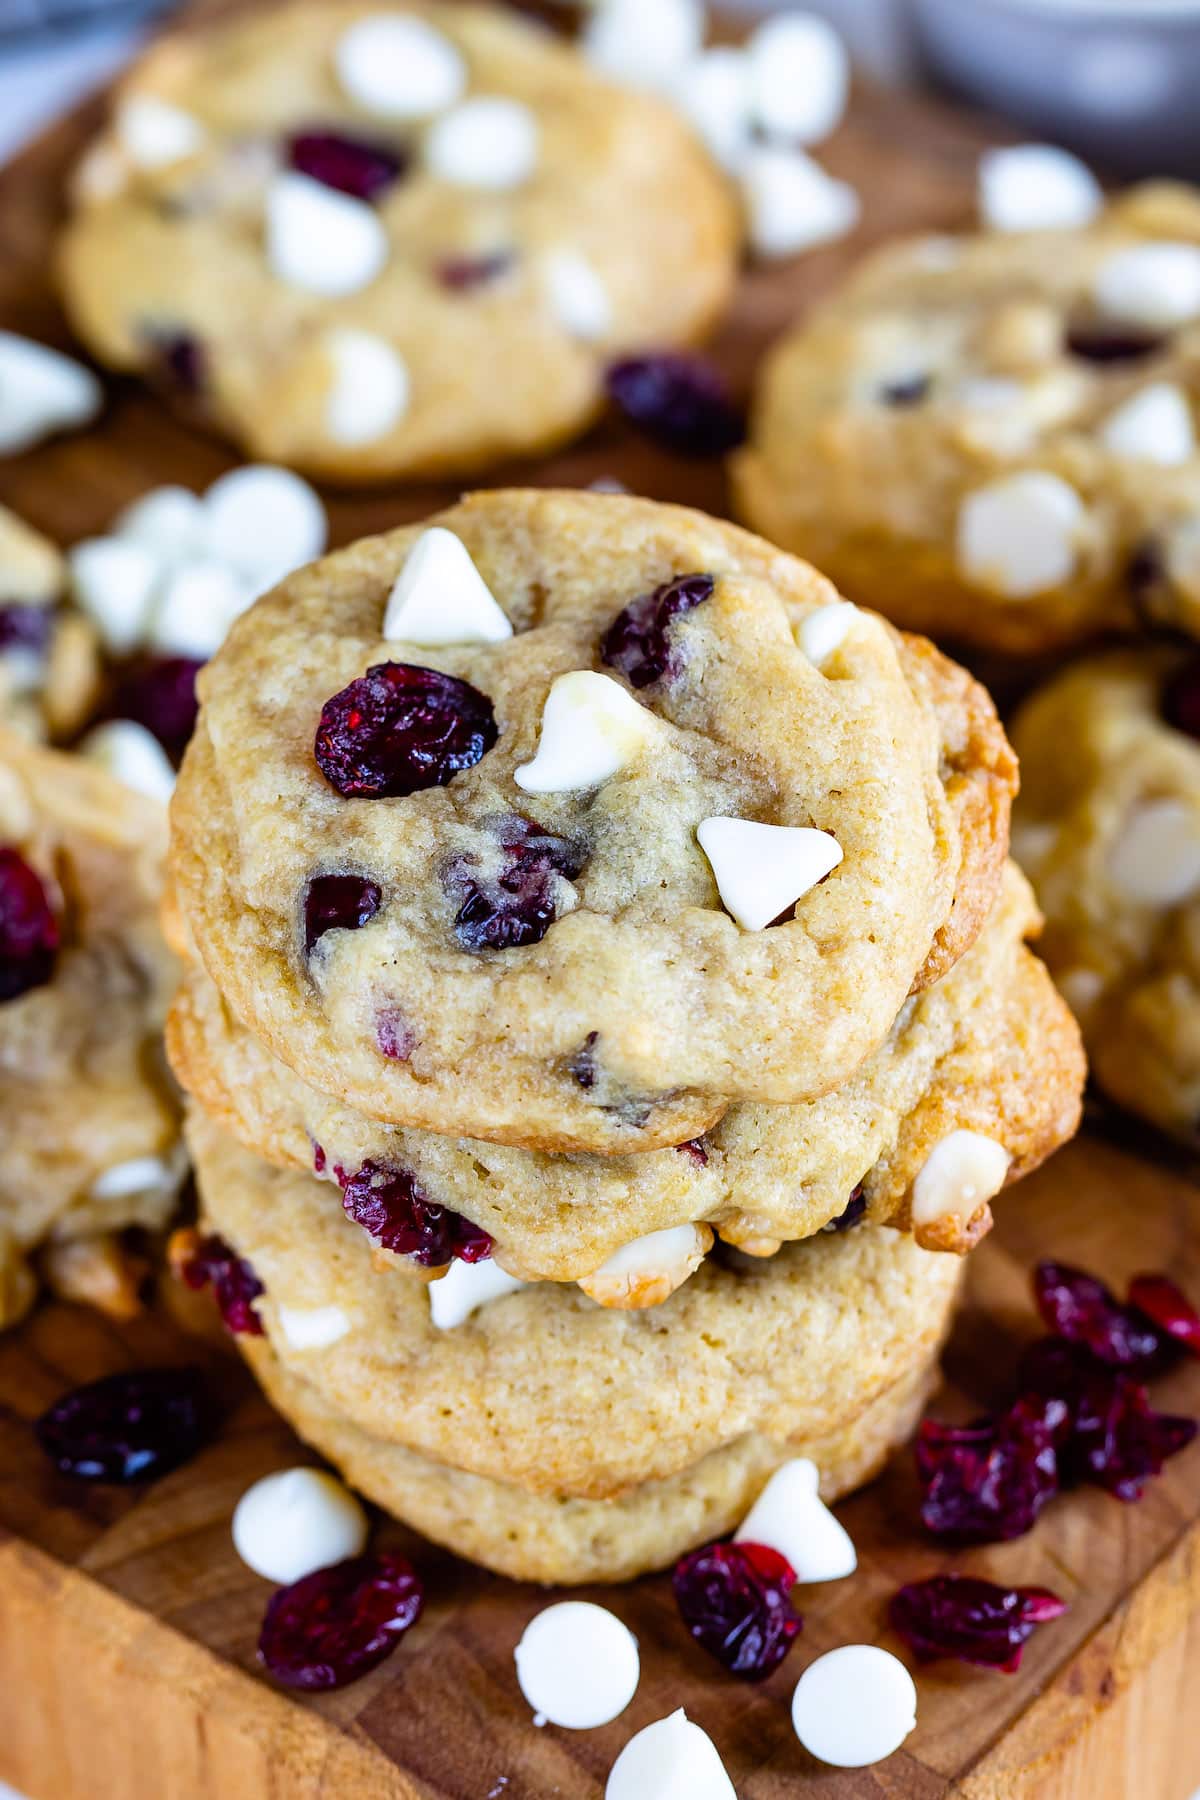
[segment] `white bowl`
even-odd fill
[[[1132,173],[1200,174],[1200,0],[911,0],[923,47],[935,70],[952,85],[1045,136],[1073,145],[1099,162]]]

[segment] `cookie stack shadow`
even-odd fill
[[[201,1221],[177,1246],[176,1263],[250,1303],[226,1312],[243,1326],[236,1339],[269,1398],[353,1486],[434,1540],[509,1576],[558,1583],[625,1580],[734,1528],[780,1463],[809,1456],[832,1500],[871,1477],[911,1432],[936,1379],[965,1256],[991,1226],[990,1200],[1069,1137],[1078,1121],[1083,1065],[1076,1027],[1027,943],[1040,924],[1028,885],[1006,857],[1015,763],[984,690],[925,642],[847,608],[812,570],[732,528],[676,508],[612,496],[543,493],[476,495],[435,522],[455,534],[512,624],[507,644],[420,649],[383,636],[380,622],[420,527],[372,540],[324,560],[261,601],[239,624],[201,682],[203,704],[173,815],[168,934],[188,965],[167,1029],[175,1072],[193,1099],[188,1130],[201,1198]],[[380,798],[337,794],[313,755],[314,733],[336,688],[390,660],[451,671],[496,700],[496,745],[441,784]],[[836,873],[760,932],[735,924],[722,906],[722,871],[695,844],[696,816],[751,811],[794,824],[787,802],[739,742],[770,731],[778,692],[792,682],[849,718],[866,745],[878,712],[896,746],[894,768],[832,767],[819,752],[840,738],[834,709],[818,733],[799,707],[786,742],[761,741],[795,784],[811,786],[801,810],[842,844]],[[548,689],[563,672],[602,667],[655,716],[654,768],[630,761],[591,793],[526,787]],[[696,568],[714,572],[687,620],[665,615],[677,662],[643,684],[611,646],[626,646],[665,585]],[[595,960],[645,947],[645,1014],[620,1039],[622,963],[607,964],[615,997],[588,988]],[[821,1069],[821,1030],[840,1076],[803,1078],[777,1099],[786,1030],[814,998],[810,1067]],[[728,1049],[733,1092],[678,1080],[729,1018],[761,1020]],[[865,867],[911,800],[917,845],[881,905]],[[690,943],[708,988],[697,979],[695,1045],[671,1040],[677,966]],[[521,1032],[507,1020],[516,984],[533,970],[563,998],[546,1011],[521,987]],[[565,1053],[556,1035],[563,1014],[587,994],[599,1017]],[[650,1035],[665,1077],[647,1098],[629,1074]],[[462,927],[499,912],[511,928],[515,907],[539,914],[506,939]],[[731,703],[754,670],[763,701],[734,720]],[[766,949],[776,991],[756,990]],[[657,857],[664,889],[643,899]],[[571,579],[605,561],[597,586]],[[621,906],[631,862],[638,899]]]

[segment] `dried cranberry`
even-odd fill
[[[180,329],[174,332],[154,333],[153,338],[155,357],[160,372],[169,385],[186,395],[195,397],[203,391],[207,378],[207,358],[202,344],[196,337]]]
[[[116,1374],[76,1389],[63,1396],[34,1423],[37,1441],[61,1474],[98,1482],[128,1483],[153,1479],[178,1467],[197,1452],[209,1434],[211,1419],[199,1370],[193,1368],[161,1368]]]
[[[609,396],[626,418],[657,443],[679,454],[698,457],[721,456],[744,439],[744,419],[733,403],[723,377],[712,365],[694,356],[668,352],[630,357],[610,365],[606,377]]]
[[[60,930],[45,887],[37,873],[13,847],[0,847],[0,1002],[12,1000],[50,981],[60,940]]]
[[[323,934],[335,929],[357,930],[367,924],[376,914],[381,902],[381,889],[377,883],[354,874],[327,874],[313,877],[305,890],[304,905],[305,949],[309,955]]]
[[[1130,1308],[1121,1304],[1103,1282],[1076,1268],[1049,1260],[1039,1263],[1034,1273],[1035,1300],[1042,1318],[1055,1335],[1084,1346],[1095,1357],[1106,1364],[1148,1369],[1160,1360],[1162,1340],[1149,1321]]]
[[[790,1563],[776,1550],[752,1542],[713,1543],[683,1557],[676,1565],[672,1578],[675,1597],[684,1623],[693,1639],[730,1672],[750,1681],[764,1679],[782,1662],[803,1623],[790,1601],[796,1578]]]
[[[675,1146],[678,1153],[688,1155],[697,1166],[702,1168],[708,1166],[708,1151],[703,1138],[696,1138]]]
[[[457,1258],[472,1264],[489,1258],[492,1252],[492,1238],[463,1216],[429,1199],[411,1173],[366,1161],[352,1176],[338,1169],[335,1173],[342,1186],[344,1210],[383,1248],[426,1267],[440,1267]]]
[[[49,606],[13,602],[0,606],[0,652],[21,650],[42,658],[48,650],[55,619],[55,609]]]
[[[636,690],[669,675],[679,673],[672,660],[668,634],[675,619],[709,599],[714,591],[714,578],[706,573],[678,577],[633,601],[618,614],[601,639],[600,650],[602,662],[620,670]]]
[[[860,1183],[854,1190],[841,1214],[829,1222],[828,1229],[838,1232],[843,1232],[861,1224],[866,1214],[867,1202]]]
[[[314,745],[316,761],[328,781],[343,796],[381,797],[407,795],[429,787],[445,785],[457,774],[476,765],[499,736],[490,699],[469,684],[449,674],[418,666],[389,662],[376,665],[324,703]]]
[[[287,142],[287,158],[291,168],[326,186],[363,201],[372,202],[404,173],[409,158],[392,147],[335,131],[314,129],[296,133]]]
[[[588,1034],[579,1050],[575,1052],[568,1064],[569,1071],[581,1088],[588,1090],[594,1087],[597,1077],[597,1059],[595,1054],[599,1033],[594,1031]]]
[[[1200,1314],[1177,1286],[1164,1275],[1142,1274],[1135,1277],[1129,1288],[1129,1305],[1147,1317],[1160,1334],[1195,1355],[1200,1356]]]
[[[942,1574],[903,1586],[890,1602],[889,1617],[893,1629],[922,1662],[950,1658],[1011,1673],[1020,1666],[1023,1647],[1037,1625],[1061,1616],[1066,1610],[1065,1602],[1043,1588],[1005,1588],[986,1580],[953,1574]]]
[[[1019,1374],[1023,1386],[1031,1395],[1052,1396],[1066,1407],[1066,1419],[1058,1434],[1058,1461],[1063,1484],[1091,1483],[1102,1487],[1124,1501],[1139,1498],[1148,1479],[1160,1472],[1165,1461],[1189,1444],[1198,1430],[1194,1420],[1154,1413],[1144,1386],[1127,1372],[1101,1364],[1082,1345],[1059,1338],[1047,1338],[1032,1346],[1022,1358]]]
[[[540,942],[556,918],[556,876],[575,878],[583,866],[586,855],[579,844],[547,832],[534,822],[516,814],[499,821],[495,834],[498,845],[498,869],[485,873],[481,857],[468,853],[457,858],[445,871],[444,882],[448,895],[458,904],[453,926],[459,942],[470,952],[517,947]]]
[[[1175,729],[1200,741],[1200,654],[1195,654],[1168,679],[1163,691],[1161,705],[1162,714],[1167,723]]]
[[[1056,1443],[1067,1416],[1067,1407],[1060,1399],[1038,1396],[1020,1399],[1003,1414],[958,1427],[927,1419],[920,1426],[915,1448],[918,1475],[923,1493],[921,1516],[926,1529],[936,1536],[958,1542],[992,1542],[1009,1540],[1027,1532],[1059,1485]]]
[[[917,373],[885,384],[879,389],[881,401],[893,408],[908,408],[920,404],[929,394],[932,379],[926,373]]]
[[[416,1032],[400,1009],[396,1007],[385,1007],[376,1014],[376,1043],[381,1055],[389,1060],[408,1061],[418,1042]]]
[[[1162,348],[1166,340],[1158,331],[1139,331],[1136,325],[1113,325],[1097,319],[1081,319],[1067,328],[1067,349],[1084,362],[1105,363],[1141,362]]]
[[[323,1146],[313,1141],[313,1164],[315,1173],[321,1175],[325,1172],[327,1164],[327,1157]]]
[[[266,1291],[249,1261],[239,1257],[221,1237],[211,1234],[197,1239],[179,1264],[179,1272],[186,1285],[196,1292],[211,1284],[224,1325],[234,1334],[263,1335],[263,1326],[252,1303]]]
[[[382,1663],[420,1616],[424,1602],[421,1580],[407,1561],[393,1552],[374,1552],[318,1570],[274,1594],[265,1613],[258,1646],[259,1660],[285,1686],[310,1691],[324,1691],[344,1686]]]
[[[436,265],[436,275],[442,286],[452,292],[468,292],[490,284],[508,272],[514,264],[515,256],[509,249],[472,256],[463,255],[444,259]]]
[[[178,764],[194,731],[198,708],[195,682],[203,663],[198,659],[171,656],[142,659],[125,670],[118,681],[110,710],[113,717],[133,720],[151,732],[174,763]]]

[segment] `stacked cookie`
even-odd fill
[[[847,287],[775,349],[762,374],[750,437],[733,470],[742,512],[754,526],[827,568],[849,593],[906,625],[991,651],[1038,656],[1113,632],[1150,641],[1083,657],[1030,701],[1013,728],[1025,775],[1016,843],[1048,920],[1045,957],[1081,1022],[1098,1083],[1118,1102],[1195,1146],[1200,1124],[1200,660],[1179,642],[1200,637],[1200,383],[1200,196],[1179,184],[1145,184],[1106,201],[1087,171],[1060,152],[1030,147],[990,155],[983,170],[982,207],[989,232],[891,245],[853,274]]]
[[[190,962],[167,1032],[172,1063],[198,1103],[191,1130],[208,1240],[195,1259],[235,1271],[255,1307],[241,1341],[265,1386],[302,1433],[394,1512],[493,1567],[542,1580],[615,1579],[661,1563],[739,1518],[772,1468],[804,1446],[833,1496],[866,1477],[910,1427],[930,1383],[965,1252],[989,1226],[988,1200],[1075,1128],[1083,1066],[1072,1021],[1024,941],[1038,923],[1027,885],[1005,862],[1015,764],[985,693],[930,646],[843,602],[814,571],[739,530],[685,510],[604,494],[500,492],[474,496],[432,522],[353,545],[291,578],[244,615],[201,679],[202,712],[173,803],[171,935]]]

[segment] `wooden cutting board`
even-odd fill
[[[960,1797],[964,1800],[1185,1800],[1200,1782],[1200,1446],[1177,1458],[1136,1507],[1091,1490],[1056,1501],[1031,1535],[1013,1544],[949,1556],[921,1538],[909,1456],[840,1510],[860,1552],[854,1579],[804,1590],[805,1632],[785,1665],[761,1688],[733,1683],[685,1640],[665,1577],[598,1591],[639,1636],[643,1682],[627,1714],[598,1732],[535,1731],[514,1681],[512,1647],[546,1595],[489,1576],[389,1525],[379,1533],[409,1552],[427,1580],[428,1612],[391,1660],[365,1680],[333,1696],[297,1700],[258,1674],[253,1651],[269,1587],[236,1559],[228,1532],[233,1505],[251,1480],[306,1455],[234,1361],[186,1337],[161,1313],[119,1330],[84,1310],[49,1304],[0,1342],[0,1774],[40,1800],[598,1800],[610,1765],[631,1732],[681,1705],[715,1738],[742,1800]],[[970,1263],[969,1297],[948,1353],[946,1406],[966,1414],[1001,1397],[1021,1340],[1035,1331],[1027,1273],[1041,1254],[1073,1258],[1118,1284],[1140,1268],[1167,1268],[1200,1295],[1200,1194],[1195,1169],[1145,1134],[1101,1115],[1080,1141],[999,1204],[999,1228]],[[900,1582],[948,1568],[1052,1587],[1070,1603],[1067,1616],[1037,1633],[1017,1676],[941,1664],[919,1674],[920,1724],[898,1755],[872,1770],[839,1773],[813,1763],[794,1740],[787,1702],[798,1674],[817,1653],[849,1641],[885,1641],[885,1602]],[[959,226],[969,220],[977,151],[1003,135],[921,99],[864,91],[827,159],[862,190],[865,222],[853,241],[748,277],[715,352],[742,390],[765,344],[873,242],[898,232]],[[144,1492],[82,1488],[48,1473],[28,1423],[67,1387],[128,1366],[198,1360],[209,1362],[225,1405],[219,1438],[192,1464]],[[232,462],[224,446],[186,430],[133,384],[115,383],[97,428],[0,464],[0,498],[65,544],[97,530],[148,485],[174,480],[200,489]],[[0,325],[68,343],[46,274],[65,172],[97,121],[88,105],[0,172]],[[608,425],[551,463],[498,472],[494,480],[579,485],[613,474],[641,493],[726,510],[721,468],[672,459]],[[426,512],[452,496],[446,488],[329,496],[335,544]],[[1188,1365],[1156,1388],[1165,1409],[1200,1413],[1200,1366]],[[820,1346],[779,1345],[780,1380],[791,1356],[820,1355]]]

